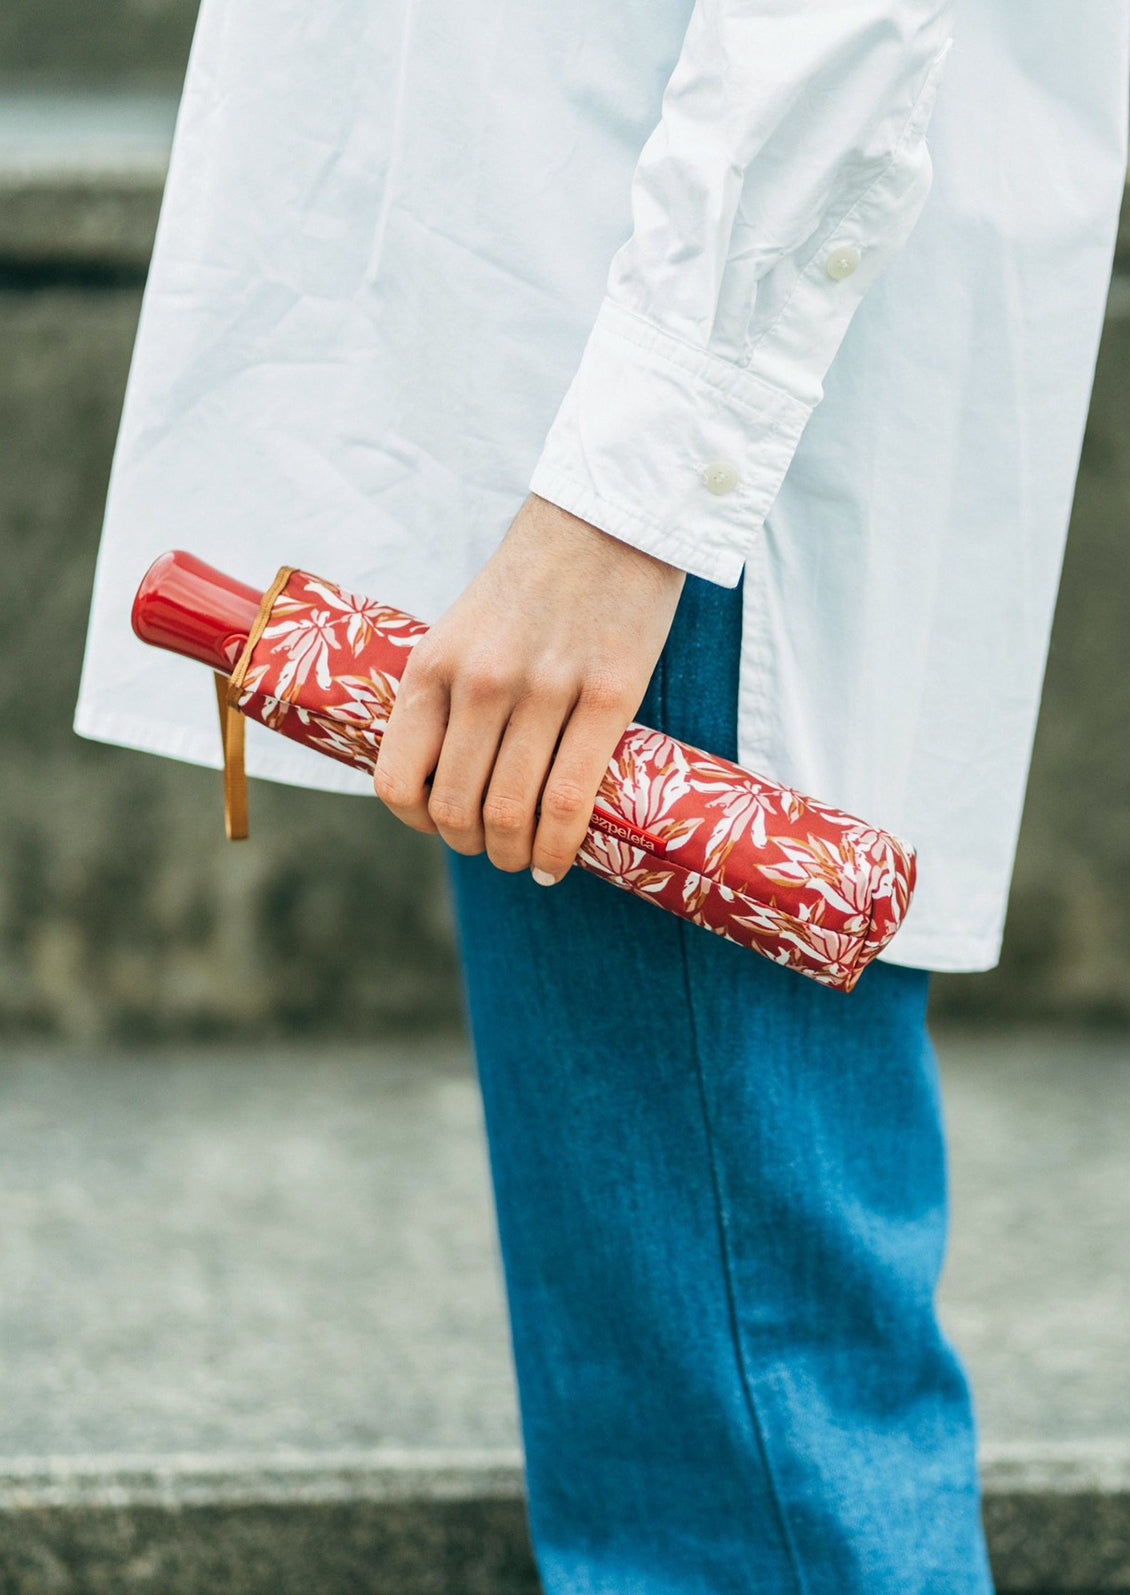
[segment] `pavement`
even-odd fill
[[[501,1595],[534,1588],[522,1521],[518,1430],[478,1098],[463,1038],[346,1049],[283,1047],[99,1054],[43,1048],[7,1052],[0,1074],[0,1592],[270,1590],[361,1589]],[[1130,1037],[938,1032],[949,1131],[952,1227],[940,1312],[974,1379],[988,1522],[1000,1589],[1130,1590]]]
[[[950,1249],[940,1297],[943,1320],[962,1352],[972,1375],[983,1437],[990,1447],[1037,1443],[1130,1443],[1130,1039],[1010,1035],[939,1038],[950,1146],[952,1224]]]

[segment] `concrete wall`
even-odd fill
[[[5,0],[0,9],[0,79],[23,86],[89,88],[176,89],[182,77],[197,7],[194,0]]]
[[[252,783],[252,840],[237,847],[225,841],[216,774],[79,740],[70,730],[106,479],[141,294],[136,286],[92,282],[69,260],[42,265],[51,205],[30,205],[42,225],[32,251],[41,266],[10,265],[7,291],[0,290],[0,569],[3,573],[4,623],[0,638],[0,1033],[122,1038],[331,1030],[372,1035],[388,1022],[405,1027],[453,1020],[458,999],[449,920],[436,850],[373,803]],[[119,221],[128,208],[108,197],[87,212]]]
[[[236,849],[223,841],[216,776],[171,762],[81,742],[69,731],[105,486],[159,191],[159,174],[91,178],[0,171],[0,569],[4,573],[5,621],[0,640],[0,1032],[112,1038],[309,1032],[372,1035],[382,1027],[450,1022],[460,1003],[437,844],[400,828],[376,803],[255,784],[252,841]],[[949,1015],[1130,1020],[1130,629],[1124,624],[1130,555],[1130,296],[1120,274],[1112,298],[1086,439],[1002,964],[989,975],[938,979],[935,1011]],[[1130,271],[1130,238],[1118,270]]]

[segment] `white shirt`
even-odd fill
[[[725,587],[744,575],[739,761],[897,832],[919,849],[918,896],[886,959],[941,970],[989,968],[997,959],[1060,565],[1104,311],[1126,169],[1130,0],[941,0],[318,0],[204,0],[187,77],[112,474],[76,728],[84,735],[217,765],[211,684],[197,667],[138,645],[127,628],[130,596],[151,557],[178,545],[264,587],[281,563],[295,563],[435,621],[489,556],[530,489],[624,540]],[[250,726],[251,772],[311,786],[369,791],[367,779]]]

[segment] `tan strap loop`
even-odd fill
[[[229,840],[247,839],[249,833],[248,816],[248,799],[244,757],[245,720],[241,713],[228,705],[229,679],[217,671],[214,677],[219,715],[223,756],[223,779],[225,822],[226,834]]]
[[[243,648],[232,671],[228,684],[228,702],[235,708],[242,688],[245,675],[256,647],[269,622],[275,602],[286,586],[296,567],[284,566],[279,569],[273,582],[263,595],[256,617]]]
[[[214,673],[223,753],[225,827],[228,840],[240,840],[248,837],[248,799],[244,752],[245,720],[237,705],[244,679],[254,650],[268,623],[273,606],[295,568],[286,566],[280,569],[271,585],[264,594],[250,632],[230,677]]]

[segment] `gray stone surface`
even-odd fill
[[[516,1443],[511,1377],[501,1316],[476,1096],[460,1052],[429,1050],[330,1054],[293,1050],[150,1057],[12,1058],[3,1069],[0,1205],[7,1216],[0,1240],[0,1455],[329,1450],[363,1447],[481,1447]]]
[[[1105,1038],[1030,1033],[999,1040],[939,1032],[950,1130],[952,1234],[941,1298],[949,1328],[973,1371],[984,1437],[993,1443],[1130,1439],[1130,1038],[1112,1035]]]
[[[0,1590],[32,1595],[50,1591],[193,1595],[198,1591],[376,1590],[504,1595],[533,1588],[522,1517],[517,1426],[477,1095],[461,1036],[339,1050],[273,1047],[152,1052],[8,1051],[0,1077]],[[1130,1178],[1130,1040],[1030,1033],[973,1036],[938,1029],[951,1149],[953,1231],[942,1293],[943,1316],[970,1369],[979,1405],[987,1520],[1000,1590],[1130,1590]]]
[[[476,1087],[459,1036],[333,1051],[281,1046],[126,1054],[11,1050],[0,1072],[0,1457],[234,1452],[286,1454],[394,1447],[453,1449],[515,1446],[517,1435]],[[944,1320],[971,1368],[986,1445],[1130,1443],[1130,1041],[1038,1036],[973,1037],[939,1031],[949,1125],[953,1226],[941,1297]]]
[[[169,761],[79,742],[70,731],[98,531],[171,124],[172,99],[157,90],[144,96],[39,100],[0,95],[0,565],[5,577],[5,625],[0,634],[0,707],[5,739],[0,771],[0,1035],[48,1035],[88,1044],[142,1037],[331,1035],[364,1038],[390,1025],[410,1028],[455,1022],[460,1000],[438,844],[398,827],[376,803],[257,784],[252,791],[252,841],[236,851],[221,839],[216,777]],[[1084,449],[1002,963],[993,973],[937,979],[933,1011],[940,1016],[1127,1020],[1130,1015],[1130,740],[1130,641],[1121,599],[1130,571],[1125,521],[1130,495],[1130,213]],[[128,0],[107,2],[106,19],[117,28]]]

